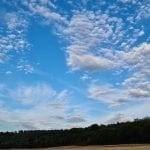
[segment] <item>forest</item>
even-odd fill
[[[143,144],[150,143],[150,118],[146,118],[142,119],[137,119],[131,122],[117,123],[116,124],[100,125],[94,124],[88,127],[82,128],[76,128],[61,130],[38,130],[10,132],[0,132],[0,148],[42,148],[46,147],[65,146],[76,145],[80,146],[91,145],[102,145],[123,144]]]

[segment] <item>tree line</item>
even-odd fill
[[[63,146],[76,145],[80,146],[89,145],[101,145],[122,144],[139,144],[150,143],[150,118],[147,118],[143,119],[137,119],[132,122],[119,123],[106,125],[99,125],[95,124],[85,128],[75,128],[63,130],[40,130],[28,131],[8,132],[0,132],[0,148],[41,148],[46,147]]]

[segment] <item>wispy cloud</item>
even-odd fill
[[[64,24],[62,23],[66,24],[67,22],[66,17],[62,16],[60,13],[56,12],[57,9],[55,8],[57,8],[53,2],[51,1],[43,1],[45,0],[36,1],[38,0],[32,1],[31,0],[29,1],[26,0],[22,2],[23,5],[27,7],[32,14],[33,16],[38,15],[44,18],[45,20],[45,24],[46,22],[52,24],[50,23],[55,23],[53,24],[57,23]]]
[[[25,107],[22,109],[19,107],[16,108],[11,110],[7,107],[5,102],[2,103],[0,111],[0,120],[4,120],[0,123],[0,125],[8,124],[13,127],[18,127],[18,129],[50,129],[65,128],[69,128],[75,126],[81,125],[86,123],[86,118],[80,114],[79,113],[68,113],[75,110],[75,107],[70,105],[69,102],[70,98],[69,97],[69,93],[67,90],[63,90],[59,92],[55,90],[50,86],[46,84],[42,83],[44,84],[28,85],[20,85],[16,88],[10,88],[7,86],[2,85],[0,86],[1,90],[0,94],[0,98],[4,95],[6,90],[7,92],[7,96],[11,101],[11,103],[15,103],[15,101],[16,101]],[[2,98],[1,101],[3,101]]]
[[[33,104],[35,105],[40,102],[46,101],[50,99],[54,96],[55,96],[56,92],[50,87],[44,84],[39,84],[41,85],[25,86],[20,86],[16,89],[14,89],[11,91],[11,95],[13,99],[24,104]]]
[[[106,104],[111,107],[120,105],[125,103],[129,101],[129,98],[126,90],[112,87],[111,85],[99,85],[93,84],[88,88],[89,98],[92,99],[97,100],[104,103],[105,104]]]

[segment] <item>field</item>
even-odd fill
[[[150,150],[150,145],[119,145],[117,146],[87,146],[79,147],[73,146],[75,147],[71,146],[73,147],[64,147],[52,148],[44,149],[47,150]]]
[[[144,145],[138,145],[132,144],[134,145],[118,145],[102,146],[67,146],[47,148],[35,149],[10,149],[13,150],[150,150],[150,144]]]

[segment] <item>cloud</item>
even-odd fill
[[[21,64],[16,67],[16,68],[21,71],[24,71],[27,75],[29,73],[33,73],[34,72],[34,68],[29,64],[21,65]]]
[[[115,85],[116,83],[109,84],[105,82],[103,85],[98,83],[90,84],[87,90],[88,94],[88,98],[99,101],[108,106],[112,110],[110,107],[137,102],[137,103],[144,102],[144,104],[135,107],[131,107],[115,113],[110,112],[112,115],[105,116],[99,120],[108,122],[121,121],[125,118],[133,118],[139,116],[144,116],[144,114],[149,114],[149,102],[148,102],[150,95],[149,79],[150,75],[150,47],[148,33],[147,21],[149,17],[149,3],[145,2],[138,2],[135,0],[117,0],[126,4],[121,7],[117,7],[118,3],[114,4],[107,2],[100,3],[90,8],[90,12],[85,6],[87,1],[79,8],[80,3],[72,1],[72,5],[73,11],[62,13],[63,8],[54,2],[46,0],[26,0],[21,2],[17,1],[9,3],[5,1],[10,7],[16,7],[18,11],[14,12],[7,11],[0,20],[2,23],[0,26],[0,65],[4,65],[9,61],[14,60],[15,68],[26,73],[34,73],[35,69],[29,62],[21,58],[17,59],[17,56],[22,57],[31,46],[26,37],[27,31],[29,28],[30,20],[36,20],[36,22],[50,27],[56,30],[55,34],[58,38],[62,38],[67,41],[64,52],[66,53],[67,64],[71,69],[76,71],[79,70],[83,71],[87,70],[92,73],[96,71],[101,75],[101,71],[109,71],[110,75],[116,72],[120,72],[120,74],[116,74],[116,78],[120,81],[119,86]],[[0,96],[2,105],[4,104],[0,110],[0,120],[12,126],[28,129],[61,128],[71,127],[74,125],[84,125],[98,120],[89,118],[85,115],[80,115],[77,113],[68,115],[69,110],[75,107],[68,105],[68,94],[67,90],[58,91],[53,89],[50,85],[44,84],[36,84],[34,85],[22,85],[12,89],[4,86],[0,86]],[[18,105],[24,108],[17,108],[10,110],[11,106],[7,107],[8,97],[13,104],[17,107]],[[95,78],[90,80],[101,80],[96,75]],[[105,5],[106,9],[100,9],[103,4]],[[86,75],[81,78],[84,80],[88,78]],[[5,73],[8,74],[13,71],[10,71]],[[129,11],[131,7],[133,11]],[[74,88],[77,91],[82,91]]]
[[[131,104],[126,107],[122,107],[119,109],[114,109],[114,108],[110,111],[109,111],[106,113],[100,116],[94,117],[96,118],[91,119],[91,122],[95,123],[95,122],[99,124],[108,124],[120,122],[133,121],[133,120],[138,118],[141,119],[145,117],[148,117],[150,114],[149,108],[150,106],[150,102],[148,101],[143,101],[139,103],[132,103],[132,106]]]
[[[16,28],[21,27],[26,28],[27,26],[27,21],[25,19],[21,18],[22,17],[18,15],[18,17],[16,13],[6,13],[5,19],[7,27],[8,27],[8,30],[12,31],[18,29]]]
[[[30,44],[26,38],[26,33],[28,26],[28,21],[27,21],[25,16],[23,17],[20,13],[12,12],[4,12],[3,14],[3,18],[0,20],[4,23],[0,25],[0,26],[4,30],[0,31],[0,65],[4,65],[3,66],[7,63],[12,62],[10,61],[14,60],[13,63],[14,65],[18,61],[18,57],[23,57],[24,53],[29,50],[30,46]],[[10,71],[12,71],[10,66]]]
[[[83,74],[83,77],[82,75],[80,79],[84,81],[90,79],[91,77],[86,73],[87,74]]]
[[[42,23],[45,25],[53,24],[53,26],[59,26],[59,24],[66,24],[67,22],[66,18],[61,15],[61,14],[56,12],[56,8],[54,4],[50,1],[45,0],[35,1],[30,1],[26,0],[21,2],[17,1],[8,3],[8,2],[4,0],[2,3],[11,8],[13,8],[13,10],[7,10],[7,6],[5,11],[0,13],[2,13],[2,17],[0,19],[1,22],[3,22],[0,26],[0,65],[5,65],[8,61],[8,63],[14,60],[13,62],[14,66],[17,70],[22,71],[26,73],[32,73],[34,72],[34,68],[29,62],[26,58],[27,54],[26,50],[27,51],[31,49],[31,44],[27,39],[27,32],[29,28],[29,24],[32,24],[31,20],[34,18],[34,19],[38,16],[39,19],[39,15],[43,19]],[[27,62],[23,63],[19,61],[21,59],[26,59],[25,61]],[[17,11],[14,9],[17,8]]]
[[[139,32],[139,36],[143,36],[145,34],[143,30]]]
[[[149,91],[144,90],[140,89],[132,89],[130,90],[129,91],[129,95],[133,97],[141,98],[145,98],[150,97],[150,88]]]
[[[0,85],[0,103],[0,109],[0,120],[4,120],[0,123],[0,127],[6,124],[10,126],[10,130],[14,129],[15,130],[23,129],[27,130],[44,129],[61,129],[74,127],[80,125],[82,126],[86,124],[86,119],[84,115],[79,115],[79,111],[76,111],[76,108],[72,105],[70,103],[71,98],[70,100],[69,92],[66,90],[58,91],[54,90],[51,86],[44,83],[36,83],[38,84],[24,85],[18,85],[18,87],[12,88],[9,87],[5,85]],[[7,92],[7,97],[6,95]]]
[[[127,117],[123,114],[119,113],[115,113],[109,116],[108,117],[106,121],[104,121],[106,122],[104,123],[111,124],[119,122],[123,122],[130,121],[134,118],[128,117]]]
[[[131,50],[127,52],[123,51],[115,54],[116,56],[114,57],[117,63],[118,67],[118,68],[116,66],[116,71],[119,68],[124,69],[128,72],[129,75],[120,82],[120,86],[112,85],[106,85],[108,84],[103,85],[96,83],[98,84],[91,84],[88,89],[89,97],[89,98],[97,100],[102,102],[106,104],[108,104],[108,106],[119,105],[129,102],[134,101],[145,100],[149,100],[150,96],[150,86],[149,88],[150,83],[149,79],[150,75],[150,71],[149,73],[150,67],[150,45],[147,43],[143,43],[137,47],[132,48]]]
[[[70,44],[66,47],[67,53],[68,54],[67,63],[73,70],[82,69],[99,70],[104,70],[109,68],[114,65],[112,61],[108,59],[103,56],[103,52],[101,51],[102,45],[107,43],[111,43],[109,39],[111,38],[116,39],[115,34],[116,34],[120,31],[121,27],[121,19],[116,18],[114,17],[110,17],[106,14],[102,14],[98,12],[96,13],[92,11],[85,11],[81,12],[75,12],[68,25],[63,31],[62,33],[64,37],[68,40]],[[114,29],[116,25],[117,27],[118,28]]]
[[[145,100],[149,100],[150,96],[150,85],[149,81],[145,82],[142,82],[140,79],[136,82],[132,83],[132,85],[126,85],[122,86],[122,85],[117,87],[116,85],[115,87],[112,85],[104,85],[96,83],[89,85],[87,92],[88,92],[88,98],[101,102],[110,108],[113,107],[119,106],[125,104],[127,104],[131,102],[137,102],[141,101],[141,102]],[[137,80],[136,78],[135,82]]]
[[[129,69],[127,70],[132,71],[132,74],[122,82],[122,85],[129,89],[129,94],[131,97],[140,98],[148,98],[150,97],[149,92],[150,94],[150,89],[149,85],[150,83],[149,78],[150,74],[149,69],[150,71],[150,44],[146,43],[144,43],[137,47],[133,48],[133,50],[129,52],[123,53],[122,57],[125,63],[125,66]]]
[[[129,100],[129,98],[126,90],[122,89],[120,89],[112,87],[112,85],[103,85],[95,84],[91,84],[88,89],[88,94],[90,99],[97,100],[103,103],[109,105],[107,106],[112,107],[120,105],[128,102]]]
[[[127,4],[125,3],[130,3],[135,4],[139,1],[135,0],[119,0],[117,1]]]
[[[78,53],[70,52],[69,55],[69,57],[67,61],[68,65],[72,67],[73,70],[83,69],[90,70],[104,70],[109,69],[114,65],[113,62],[112,62],[109,60],[100,56],[95,56],[91,54],[87,54],[86,52],[86,54]]]
[[[68,23],[64,29],[61,33],[64,38],[68,41],[68,45],[66,47],[67,59],[67,63],[69,67],[73,70],[86,69],[92,68],[100,71],[104,69],[105,65],[102,67],[105,59],[105,63],[110,62],[110,66],[116,67],[120,65],[124,65],[124,62],[121,62],[122,57],[119,53],[127,52],[133,49],[137,45],[137,41],[139,41],[140,36],[146,34],[146,28],[142,23],[138,28],[136,27],[139,23],[137,19],[137,10],[134,10],[130,15],[126,7],[120,7],[122,8],[116,7],[118,3],[113,5],[113,8],[117,9],[119,17],[111,11],[112,7],[108,1],[108,11],[97,11],[96,6],[94,11],[89,11],[85,9],[82,11],[75,10],[72,15]],[[138,2],[135,0],[127,0],[123,1],[119,0],[117,1],[133,5],[135,8],[134,4],[138,8],[139,12],[142,12],[142,7],[147,8],[147,4],[143,2]],[[87,63],[87,56],[91,55],[91,62]],[[121,19],[122,15],[126,15],[127,20]],[[134,54],[131,52],[125,54],[132,58],[131,53]],[[102,50],[107,48],[107,53]],[[148,37],[146,36],[143,38],[145,39]],[[99,60],[95,59],[99,57]],[[95,56],[94,61],[92,60]],[[80,58],[83,57],[83,59]],[[102,63],[96,63],[101,62]],[[89,68],[88,66],[89,63]]]
[[[126,26],[126,22],[120,17],[112,15],[111,11],[105,12],[96,10],[94,11],[89,11],[85,9],[82,11],[80,11],[76,8],[71,14],[67,14],[71,17],[67,17],[67,15],[62,15],[61,6],[57,6],[55,2],[44,0],[36,1],[28,1],[26,0],[20,3],[25,7],[27,18],[41,18],[46,25],[52,25],[56,30],[56,35],[62,37],[67,40],[68,44],[67,46],[66,44],[67,62],[68,65],[72,70],[87,69],[99,71],[112,68],[113,67],[117,59],[121,59],[117,57],[114,53],[118,53],[121,51],[127,50],[133,47],[139,36],[143,35],[144,31],[144,27],[135,28],[133,22],[136,24],[139,22],[136,19],[136,11],[133,11],[132,17],[127,17],[127,21],[129,21],[128,28],[123,28]],[[17,27],[22,29],[20,32],[24,30],[28,25],[27,21],[23,17],[19,11],[19,14],[13,13],[9,13],[7,16],[7,25],[9,30],[16,30]],[[18,43],[18,49],[25,49],[28,43],[25,39],[21,39],[14,43]],[[0,63],[4,62],[9,58],[8,52],[4,53],[0,53]],[[6,47],[10,50],[16,46],[7,43],[2,47]],[[147,4],[143,3],[138,3],[139,9],[143,10],[142,7],[147,8]],[[125,0],[127,1],[118,0],[122,2],[135,4],[135,0]],[[117,5],[112,6],[122,13],[122,9],[117,7]],[[114,58],[108,56],[107,57],[108,53],[118,58],[114,60]],[[15,3],[22,11],[21,7],[19,3]],[[30,70],[28,69],[21,69],[24,67],[19,67],[20,70]],[[102,50],[106,48],[108,51],[107,53]],[[15,37],[13,38],[13,42],[14,41],[19,38]],[[93,61],[86,63],[90,59]],[[16,34],[14,34],[10,36],[16,36]],[[28,66],[23,68],[29,68]],[[112,8],[108,7],[109,10]],[[83,61],[81,58],[82,55]],[[32,72],[31,70],[28,72]]]
[[[118,122],[131,121],[138,118],[140,119],[141,117],[141,119],[145,117],[148,117],[150,114],[149,110],[150,104],[150,102],[148,101],[144,101],[146,102],[143,102],[139,104],[134,104],[131,106],[130,104],[129,106],[122,109],[118,111],[114,111],[105,115],[103,119],[106,121],[103,121],[107,124],[108,123],[114,123]]]
[[[77,117],[72,117],[67,119],[68,122],[71,123],[75,123],[86,122],[86,120],[80,116],[75,116]]]
[[[139,20],[148,20],[150,17],[149,13],[150,14],[149,6],[150,8],[150,3],[145,1],[143,5],[142,3],[140,6],[140,8],[137,14],[136,19]]]
[[[132,64],[131,65],[136,68],[140,68],[149,66],[150,62],[148,58],[150,57],[150,44],[146,43],[143,43],[137,47],[134,47],[131,51],[122,53],[122,57],[125,63],[127,63],[128,65]]]
[[[27,74],[31,73],[29,74],[35,73],[35,69],[32,64],[31,66],[31,63],[27,62],[29,61],[23,58],[20,58],[17,63],[16,65],[16,69],[20,71],[22,71],[26,74]]]
[[[32,2],[33,1],[29,1],[25,0],[27,1],[22,2],[23,5],[27,7],[32,14],[33,15],[38,15],[46,19],[45,22],[50,23],[54,23],[55,25],[56,21],[58,24],[58,22],[64,24],[68,23],[67,22],[66,18],[64,17],[59,13],[57,13],[55,9],[56,9],[56,7],[54,3],[51,2],[53,1],[43,1],[45,0],[38,1],[36,0]]]
[[[24,104],[30,104],[28,105],[32,104],[36,105],[37,103],[51,99],[56,93],[52,88],[45,84],[37,84],[39,85],[27,86],[20,86],[16,89],[11,91],[11,96],[12,94],[13,99]]]

